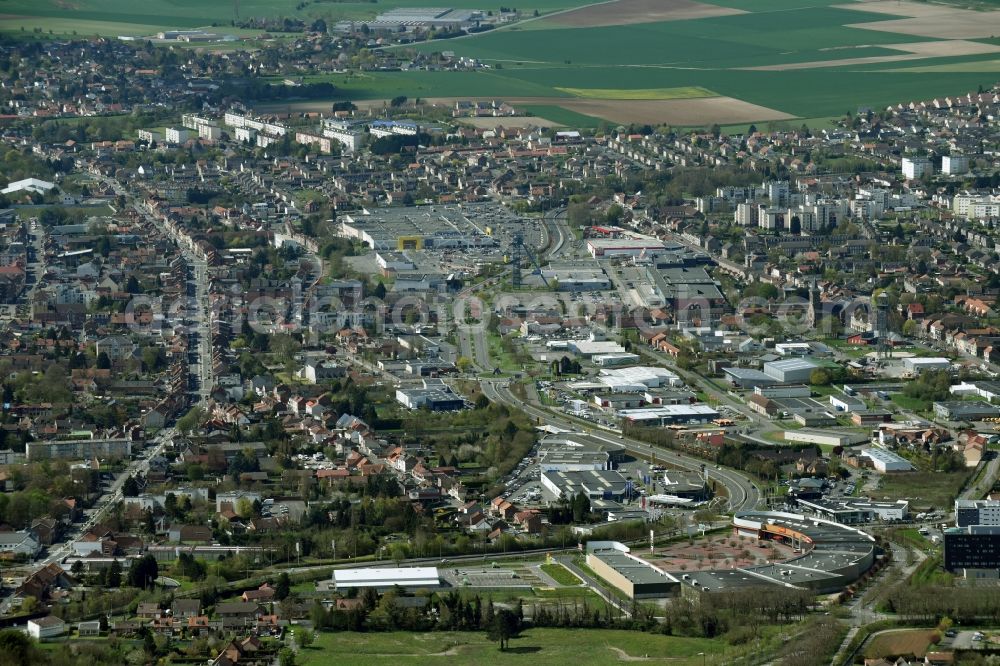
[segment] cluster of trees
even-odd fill
[[[986,587],[952,587],[932,584],[919,586],[899,585],[886,596],[885,605],[888,612],[893,612],[912,620],[935,621],[947,616],[958,623],[971,623],[977,621],[992,623],[1000,622],[1000,604],[997,604],[996,591]]]
[[[558,359],[553,360],[551,364],[552,372],[554,375],[559,376],[569,374],[579,374],[583,371],[579,361],[565,356]]]
[[[414,148],[420,145],[430,145],[432,142],[432,137],[428,134],[422,132],[414,135],[393,135],[377,138],[370,144],[370,149],[373,154],[382,155],[398,154],[405,148]]]
[[[903,392],[906,396],[927,402],[946,400],[950,395],[951,376],[946,370],[931,370],[921,373],[914,381],[906,382],[903,388]]]
[[[559,525],[584,522],[590,518],[591,514],[591,504],[589,499],[585,493],[581,492],[567,500],[563,497],[559,503],[549,509],[549,519],[551,524]]]

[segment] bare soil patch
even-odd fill
[[[716,123],[720,125],[762,121],[790,119],[794,116],[772,109],[729,97],[714,97],[710,98],[665,100],[630,100],[626,101],[582,99],[568,100],[561,99],[551,102],[576,112],[623,124],[632,123],[655,124],[662,123],[681,126],[704,126]]]
[[[881,56],[873,56],[833,60],[815,61],[739,68],[750,71],[784,71],[804,69],[827,68],[848,65],[874,64],[886,62],[892,62],[923,59],[927,56],[913,54]]]
[[[615,123],[668,124],[682,126],[704,126],[716,123],[720,125],[791,119],[796,117],[776,110],[729,97],[662,100],[614,100],[560,97],[519,97],[502,99],[515,107],[537,105],[553,105]],[[300,102],[289,104],[260,105],[254,109],[258,112],[313,111],[329,110],[329,102]],[[475,120],[475,125],[517,127],[519,123],[542,126],[548,121],[532,116],[486,118]],[[450,106],[460,99],[470,101],[488,101],[492,98],[443,98],[422,98],[426,104]],[[388,100],[363,100],[354,102],[362,110],[381,109]],[[461,119],[469,122],[475,119]]]
[[[916,18],[946,15],[956,11],[966,11],[955,8],[932,4],[892,0],[877,0],[863,1],[834,6],[835,8],[884,14],[896,16]]]
[[[851,24],[846,27],[942,39],[957,40],[984,38],[1000,35],[1000,11],[974,11],[936,5],[881,0],[873,2],[862,2],[837,6],[837,8],[908,17],[900,19]]]
[[[990,54],[1000,52],[1000,46],[984,43],[965,40],[949,40],[945,41],[921,42],[883,45],[883,48],[897,50],[929,57],[943,57]]]
[[[742,10],[712,5],[690,0],[614,0],[557,13],[542,20],[546,23],[555,23],[563,26],[578,27],[595,27],[684,20],[732,15],[747,13]]]

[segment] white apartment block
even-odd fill
[[[933,174],[933,166],[929,159],[922,157],[913,157],[911,158],[903,158],[901,163],[902,173],[907,180],[913,180],[921,178],[926,174]]]
[[[178,144],[186,142],[190,138],[190,133],[187,129],[179,128],[167,128],[165,132],[165,138],[168,143]]]
[[[942,156],[942,166],[941,170],[944,175],[963,175],[969,171],[969,157],[962,155],[955,155],[951,156]]]

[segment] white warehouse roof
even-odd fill
[[[366,587],[391,587],[397,585],[404,587],[437,587],[441,584],[437,567],[421,567],[399,568],[388,568],[334,569],[333,579],[337,588]]]

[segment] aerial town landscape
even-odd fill
[[[667,664],[679,666],[983,666],[1000,664],[1000,5],[996,0],[537,0],[531,6],[426,6],[416,0],[228,0],[222,1],[0,0],[0,666],[194,664],[217,666],[321,666],[327,664]]]

